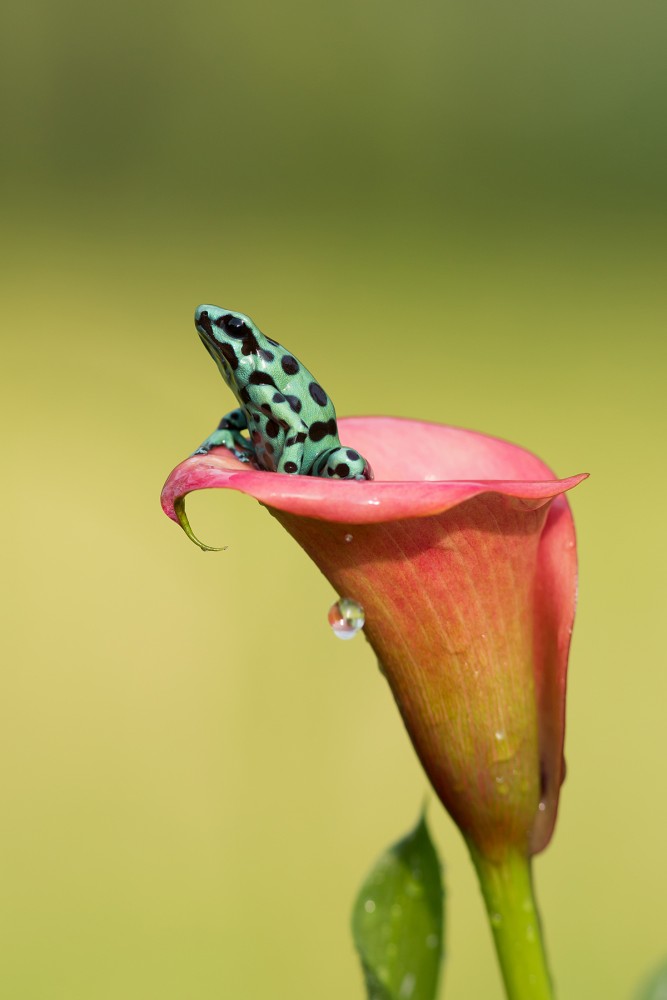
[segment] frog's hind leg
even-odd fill
[[[302,472],[305,450],[308,440],[308,428],[299,415],[301,404],[296,397],[286,396],[277,389],[272,380],[271,383],[253,384],[253,405],[250,409],[250,426],[251,438],[255,445],[257,465],[263,470],[294,475]]]
[[[205,439],[205,440],[193,454],[206,454],[214,447],[223,446],[232,452],[237,459],[243,462],[247,462],[254,458],[254,450],[252,444],[241,432],[248,427],[247,416],[242,408],[238,408],[223,416],[216,430]]]
[[[374,478],[372,470],[367,460],[355,450],[344,446],[340,446],[325,451],[317,457],[310,470],[310,475],[326,478],[365,480],[370,480]]]
[[[276,471],[289,474],[298,474],[302,472],[303,456],[303,440],[307,439],[307,434],[295,432],[286,438],[283,452],[277,464]]]

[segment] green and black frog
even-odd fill
[[[225,415],[214,432],[204,441],[194,454],[206,454],[212,447],[225,446],[241,461],[254,463],[259,469],[280,473],[308,475],[339,479],[371,480],[373,476],[369,463],[355,449],[340,445],[334,405],[326,392],[302,363],[275,341],[261,333],[251,319],[242,313],[204,304],[198,307],[195,314],[195,324],[201,339],[239,403],[239,407]]]

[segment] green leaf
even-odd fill
[[[665,963],[659,969],[644,986],[637,995],[637,1000],[667,1000],[667,963]]]
[[[437,993],[438,977],[443,951],[443,889],[439,861],[423,815],[415,829],[381,856],[363,883],[353,908],[352,927],[354,941],[360,957],[366,982],[368,1000],[434,1000]]]

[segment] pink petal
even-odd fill
[[[399,418],[368,417],[339,419],[341,439],[369,459],[376,478],[371,483],[272,473],[248,468],[224,448],[217,448],[207,455],[188,458],[170,474],[162,494],[162,508],[172,520],[178,521],[175,502],[194,490],[206,488],[232,488],[248,494],[269,507],[319,519],[350,523],[376,523],[406,517],[419,517],[444,511],[478,494],[493,491],[535,506],[577,485],[586,475],[556,481],[548,468],[537,457],[513,444],[468,430]]]

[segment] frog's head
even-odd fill
[[[195,325],[202,342],[215,361],[223,376],[228,384],[236,380],[234,373],[243,359],[261,353],[260,341],[263,337],[249,317],[244,314],[204,303],[197,308],[195,314]]]

